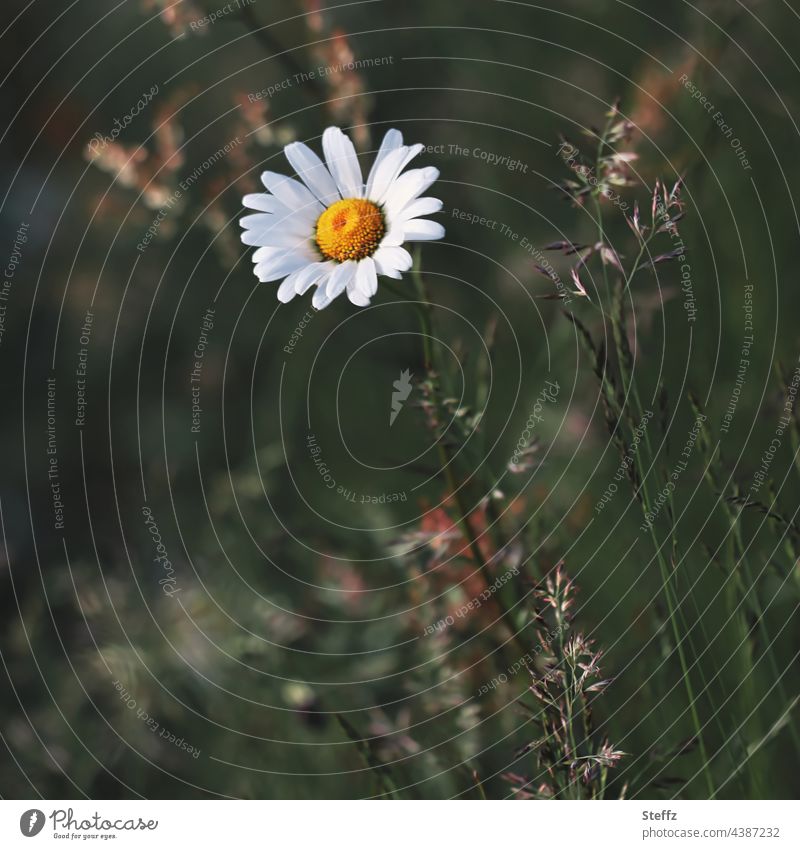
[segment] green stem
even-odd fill
[[[779,670],[773,653],[770,648],[772,643],[764,618],[765,614],[761,606],[757,591],[756,583],[750,570],[741,533],[741,508],[737,516],[733,514],[730,508],[726,506],[732,524],[734,543],[734,568],[743,601],[751,607],[752,612],[755,617],[763,645],[763,653],[767,656],[773,678],[777,681],[779,695],[784,705],[790,701],[783,682],[783,677]],[[800,738],[794,721],[790,715],[788,725],[790,734],[796,750],[800,752]],[[737,569],[737,565],[741,567],[741,576]]]
[[[642,463],[642,476],[640,484],[641,502],[643,512],[655,550],[658,563],[672,631],[688,701],[691,718],[699,744],[700,753],[703,763],[703,771],[710,795],[714,796],[714,787],[700,721],[696,705],[696,699],[678,626],[676,606],[670,582],[670,572],[653,526],[646,518],[649,511],[650,497],[647,482],[647,471]],[[632,374],[628,372],[626,357],[621,345],[620,328],[615,326],[615,345],[623,386],[623,395],[630,392],[641,418],[643,410]],[[640,249],[623,287],[623,293],[627,290],[645,252],[657,229],[653,221],[653,228],[647,239],[640,239]],[[604,244],[605,233],[599,199],[593,194],[596,209],[599,241]],[[598,169],[605,144],[609,123],[599,138],[595,167]],[[648,456],[648,468],[653,464],[654,458],[648,432],[645,427],[645,444]],[[606,263],[601,257],[605,287],[610,296]]]
[[[477,535],[470,519],[470,512],[463,496],[462,487],[458,485],[453,472],[453,459],[443,439],[437,437],[437,446],[447,489],[451,492],[456,505],[456,520],[466,540],[473,558],[477,564],[488,587],[492,585],[493,577],[480,549]],[[423,345],[424,366],[429,378],[433,402],[438,420],[438,413],[441,408],[441,400],[439,396],[438,380],[432,344],[433,332],[432,306],[428,297],[417,253],[412,273],[418,300],[415,304],[420,322]],[[495,592],[493,598],[500,611],[501,619],[506,622],[519,648],[526,654],[529,649],[521,636],[514,627],[510,612],[500,597],[499,592]]]
[[[703,770],[710,796],[714,795],[714,787],[700,721],[696,706],[696,699],[677,622],[679,609],[671,587],[670,570],[666,562],[652,523],[647,521],[647,515],[651,501],[647,481],[647,470],[654,465],[654,456],[649,435],[648,428],[644,428],[644,444],[647,455],[644,462],[639,465],[642,470],[640,486],[642,512],[647,523],[656,554],[668,611],[668,616],[675,643],[688,700],[691,718],[699,744],[700,753],[703,763]],[[644,410],[633,375],[628,371],[626,358],[620,344],[619,329],[615,328],[615,345],[624,395],[629,393],[635,405],[635,412],[641,421]],[[627,279],[623,288],[625,292],[641,258],[651,239],[642,240],[641,248],[633,266],[634,270]],[[669,528],[674,549],[676,544],[675,529],[671,520]],[[669,492],[670,508],[673,518],[674,512],[671,492]]]
[[[696,706],[696,699],[691,681],[678,625],[675,602],[673,598],[670,582],[670,571],[665,561],[652,523],[648,522],[649,530],[656,553],[662,580],[662,586],[667,603],[668,615],[679,659],[680,666],[689,704],[690,713],[699,745],[700,753],[703,763],[703,771],[711,798],[714,796],[715,790],[710,772],[709,761],[702,733],[702,728]],[[642,508],[647,522],[646,516],[649,511],[649,495],[644,477],[641,483],[641,490],[643,494]]]

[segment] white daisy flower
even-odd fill
[[[352,304],[366,307],[377,290],[377,274],[399,279],[413,264],[404,242],[439,239],[445,234],[442,224],[420,217],[440,211],[443,202],[432,197],[420,197],[440,175],[434,166],[402,172],[424,145],[404,146],[401,132],[392,128],[386,133],[365,185],[356,152],[350,139],[337,127],[329,127],[322,136],[325,164],[307,145],[297,142],[285,146],[285,156],[303,182],[266,170],[261,176],[268,193],[246,194],[243,206],[258,211],[241,219],[243,243],[257,248],[253,255],[254,272],[261,282],[281,281],[277,298],[284,303],[316,286],[311,304],[321,310],[345,290]]]

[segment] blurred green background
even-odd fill
[[[624,487],[600,515],[594,509],[620,462],[607,434],[594,376],[575,334],[525,244],[597,240],[590,213],[569,203],[558,187],[570,174],[557,152],[562,138],[591,147],[582,130],[599,127],[614,99],[634,126],[635,173],[642,184],[685,179],[682,237],[688,249],[697,319],[688,323],[678,268],[668,262],[635,278],[636,374],[646,407],[666,387],[667,437],[654,429],[665,469],[678,460],[694,418],[685,397],[691,389],[707,410],[725,496],[748,488],[775,431],[784,397],[773,363],[797,367],[796,57],[800,19],[789,5],[774,2],[629,4],[620,2],[351,3],[333,6],[295,0],[245,3],[80,0],[64,8],[7,0],[3,41],[3,249],[14,265],[0,350],[4,388],[0,648],[3,660],[0,791],[5,797],[363,797],[385,792],[386,764],[400,795],[436,798],[475,794],[474,769],[492,797],[509,794],[501,777],[532,733],[512,701],[523,681],[478,700],[474,692],[506,665],[477,627],[432,640],[420,634],[469,594],[422,575],[428,561],[399,553],[444,494],[434,442],[419,407],[420,385],[392,427],[388,421],[393,383],[406,368],[420,381],[424,370],[414,309],[384,287],[366,312],[340,300],[310,319],[289,354],[284,348],[310,308],[310,297],[279,305],[273,284],[257,284],[238,234],[242,194],[257,190],[262,169],[290,172],[281,147],[296,138],[319,150],[323,128],[335,123],[353,134],[367,168],[386,128],[431,146],[419,161],[439,168],[445,239],[422,250],[427,288],[436,308],[438,349],[455,393],[486,413],[463,462],[498,483],[521,536],[528,579],[539,579],[562,558],[581,589],[575,621],[605,650],[604,673],[616,679],[596,708],[596,722],[628,756],[616,771],[614,794],[703,797],[697,750],[674,760],[664,755],[693,734],[649,538]],[[714,760],[722,795],[796,796],[798,772],[780,751],[798,688],[795,562],[778,526],[753,509],[740,519],[781,680],[761,656],[764,635],[751,620],[742,646],[726,618],[726,526],[697,453],[678,483],[678,584],[697,701],[711,753],[735,733],[738,757]],[[542,451],[534,475],[503,474],[546,378],[562,387],[538,432]],[[729,433],[719,431],[737,381],[747,283],[753,284],[755,344]],[[788,437],[771,466],[783,515],[793,517],[800,502]],[[142,509],[149,506],[173,566],[178,594],[167,597]],[[680,80],[683,74],[702,91],[747,150],[746,170],[720,127]],[[630,261],[631,232],[619,211],[607,205],[608,240]],[[354,500],[323,486],[306,443],[313,433],[334,479]],[[202,340],[201,417],[193,421],[190,373]],[[76,426],[77,371],[86,348],[86,424]],[[55,377],[55,455],[48,454],[47,380]],[[65,527],[54,526],[51,456],[56,456]],[[571,305],[598,340],[608,332],[589,304]],[[649,192],[622,188],[622,197],[649,214]],[[466,488],[472,504],[488,493],[473,478]],[[496,319],[490,366],[481,342]],[[354,745],[336,713],[371,744]],[[757,694],[758,716],[741,709],[747,692]],[[390,503],[360,503],[384,492],[405,496]],[[298,77],[357,60],[356,69]],[[566,281],[569,258],[548,254]],[[490,164],[480,152],[508,158],[513,167]],[[779,724],[756,754],[746,749]],[[81,340],[88,310],[93,317],[89,342]],[[461,210],[498,225],[459,220]],[[135,114],[138,101],[156,85],[157,93]]]

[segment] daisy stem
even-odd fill
[[[406,301],[411,301],[412,299],[399,287],[391,283],[387,280],[381,280],[381,286],[389,291],[395,295],[399,298]]]
[[[478,565],[487,587],[491,587],[493,579],[487,562],[483,555],[478,541],[479,537],[474,528],[470,519],[470,511],[463,497],[462,486],[458,485],[453,472],[453,459],[443,439],[437,437],[437,446],[447,488],[451,493],[456,505],[456,520],[466,540],[473,558]],[[424,366],[429,378],[431,393],[437,415],[442,406],[432,344],[434,336],[433,331],[432,305],[429,299],[421,269],[418,251],[415,257],[412,275],[418,299],[415,303],[419,319],[423,344]],[[493,597],[500,611],[500,619],[506,622],[518,646],[526,655],[528,650],[520,633],[515,630],[510,612],[500,597],[500,593],[495,593]]]

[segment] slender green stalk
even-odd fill
[[[640,420],[644,412],[637,386],[629,366],[629,352],[625,335],[623,298],[627,285],[623,286],[621,281],[615,289],[615,304],[611,311],[612,317],[612,326],[624,394],[629,394],[633,401],[634,415],[638,415]],[[696,653],[691,635],[692,627],[689,627],[681,607],[677,602],[678,595],[677,588],[672,589],[667,581],[664,592],[669,594],[682,624],[691,651]],[[703,685],[702,692],[707,694],[717,726],[724,740],[728,736],[722,726],[719,714],[715,707],[711,687],[698,663],[697,668]],[[668,501],[670,513],[670,536],[674,555],[678,547],[675,520],[674,496],[670,488],[668,495]],[[644,439],[651,462],[654,457],[648,431],[645,430]],[[648,239],[642,245],[633,267],[637,267],[649,243]],[[697,620],[706,643],[708,642],[702,617],[698,615]],[[747,748],[739,731],[740,744]],[[635,272],[634,270],[628,278],[628,282]],[[662,580],[665,575],[662,569]],[[667,579],[671,576],[668,570]],[[695,600],[695,609],[697,612],[697,605]]]
[[[667,604],[668,616],[675,644],[688,701],[692,721],[698,741],[703,765],[703,769],[710,795],[714,795],[714,784],[711,776],[708,757],[702,733],[702,728],[696,706],[696,700],[677,620],[679,607],[676,603],[670,581],[670,570],[652,524],[647,519],[651,502],[645,466],[652,467],[653,456],[648,433],[645,427],[645,445],[648,456],[640,466],[643,470],[639,488],[643,515],[647,524],[654,547],[662,582],[662,587]],[[638,413],[641,419],[643,411],[632,377],[628,376],[627,388],[632,389],[632,396],[638,408]],[[624,358],[621,351],[617,350],[617,356],[620,363]],[[626,388],[626,376],[622,375],[624,392]]]
[[[489,588],[493,578],[479,545],[478,538],[470,518],[470,512],[463,496],[462,487],[458,485],[453,472],[453,460],[443,439],[437,439],[437,445],[446,485],[455,502],[456,508],[456,520],[467,542],[471,553]],[[438,377],[432,344],[433,332],[432,306],[428,297],[417,253],[412,274],[418,299],[415,304],[420,322],[423,347],[424,367],[429,377],[434,406],[438,413],[441,408],[438,385]],[[500,592],[495,592],[493,598],[500,611],[501,619],[505,621],[511,632],[516,643],[527,654],[528,648],[520,634],[516,631],[509,611],[500,597]]]
[[[779,669],[773,653],[770,648],[773,642],[770,637],[766,626],[765,615],[759,600],[755,581],[750,570],[741,533],[741,509],[737,515],[733,515],[726,503],[727,512],[731,518],[734,538],[734,570],[738,564],[741,568],[741,575],[737,572],[738,583],[743,601],[750,606],[756,621],[763,645],[763,654],[767,655],[768,661],[772,675],[777,684],[779,694],[784,705],[790,701],[783,682],[783,676]],[[789,731],[796,750],[800,753],[800,737],[793,719],[790,715],[788,723]]]
[[[719,499],[731,533],[732,546],[732,574],[734,585],[738,591],[742,601],[750,610],[755,619],[772,675],[777,684],[779,694],[784,704],[790,700],[783,684],[783,679],[771,648],[773,642],[766,627],[765,614],[758,597],[756,583],[751,571],[741,530],[741,521],[742,507],[736,514],[727,500]],[[705,479],[715,494],[721,493],[722,489],[710,461],[706,466]],[[800,752],[800,738],[794,721],[790,717],[789,730],[796,750]]]
[[[474,783],[479,792],[480,796],[482,800],[486,801],[487,799],[482,783],[478,775],[477,770],[473,770],[472,774]]]
[[[692,721],[699,746],[704,774],[710,796],[714,795],[714,785],[710,770],[710,764],[704,740],[693,687],[677,620],[677,606],[670,580],[670,571],[652,523],[646,520],[651,501],[648,485],[646,468],[653,467],[654,457],[648,432],[645,427],[644,440],[648,457],[645,463],[641,464],[643,471],[639,488],[642,509],[654,547],[661,577],[662,588],[667,605],[668,616],[678,657]],[[618,364],[622,381],[623,395],[630,394],[641,418],[643,411],[636,383],[628,367],[627,353],[623,349],[622,329],[619,318],[612,308],[612,328]],[[653,221],[652,231],[647,238],[640,238],[640,248],[630,272],[626,277],[622,292],[626,291],[657,229]],[[595,204],[599,241],[605,245],[605,232],[600,202],[597,193],[593,191],[592,196]],[[600,162],[610,125],[609,121],[598,141],[595,173],[599,175]],[[606,261],[601,257],[605,287],[610,296]]]
[[[699,745],[700,753],[703,763],[703,771],[711,798],[714,796],[715,790],[710,770],[710,764],[703,737],[702,728],[696,706],[696,701],[683,646],[678,627],[675,602],[670,584],[670,573],[664,557],[652,523],[648,522],[649,530],[656,553],[662,580],[662,587],[667,604],[668,616],[673,634],[689,705],[690,713]],[[641,484],[641,489],[643,496],[642,507],[646,522],[646,516],[649,511],[649,495],[644,475]]]

